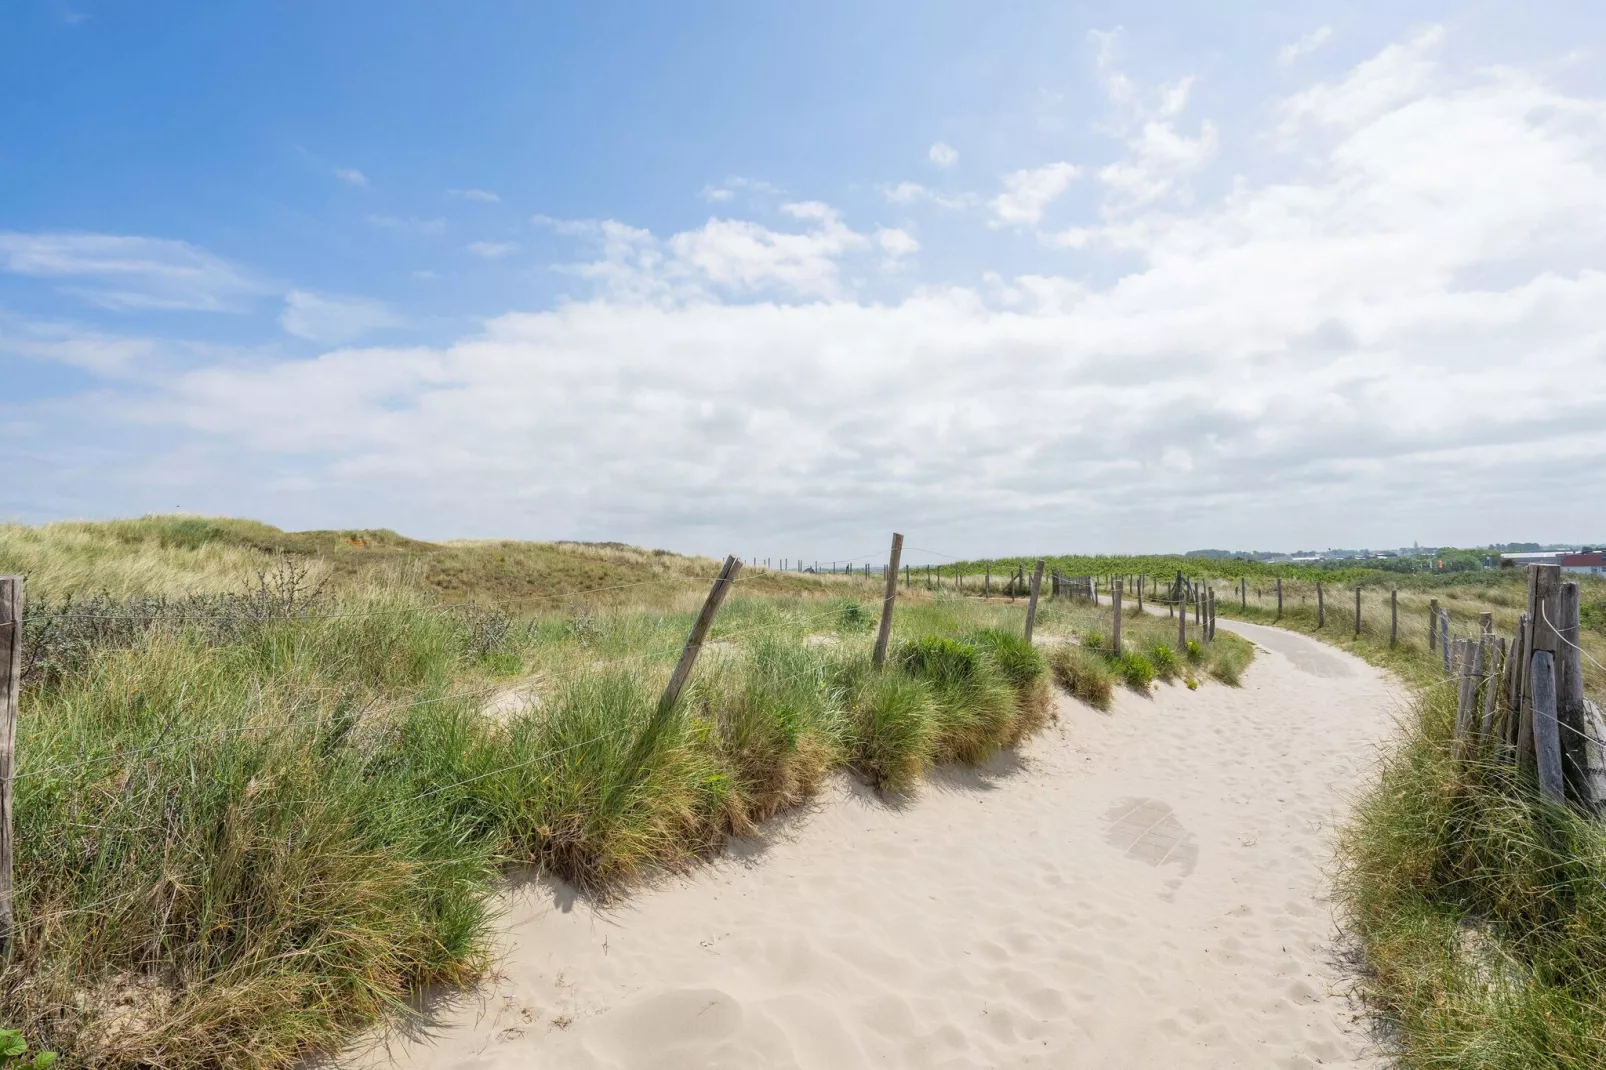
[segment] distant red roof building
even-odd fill
[[[1606,575],[1606,552],[1600,551],[1590,551],[1563,555],[1559,563],[1564,571],[1602,575]]]

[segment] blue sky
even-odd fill
[[[390,526],[414,535],[618,538],[691,550],[830,557],[899,525],[915,543],[966,554],[1050,548],[1130,550],[1598,538],[1606,526],[1593,460],[1601,449],[1606,133],[1599,5],[1037,4],[586,5],[550,13],[530,4],[119,4],[9,3],[0,19],[0,456],[24,476],[0,486],[0,516],[31,522],[176,509],[255,516],[287,526]]]

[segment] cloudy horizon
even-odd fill
[[[203,62],[180,48],[176,74],[122,104],[73,79],[110,55],[126,56],[99,77],[144,77],[172,55],[125,58],[141,30],[121,14],[39,7],[3,17],[37,46],[41,88],[0,108],[10,147],[0,173],[0,456],[0,519],[29,522],[171,511],[252,517],[287,528],[388,527],[412,536],[609,539],[694,552],[811,560],[867,556],[896,527],[929,556],[1578,542],[1606,533],[1597,460],[1606,436],[1606,95],[1600,82],[1597,15],[1539,37],[1507,34],[1497,14],[1383,9],[1210,25],[1181,42],[1150,17],[1013,15],[970,40],[962,17],[933,13],[932,43],[893,47],[883,67],[945,80],[893,86],[867,65],[890,28],[829,26],[789,50],[783,26],[743,26],[749,47],[700,73],[610,63],[646,43],[601,39],[599,26],[560,26],[598,65],[526,86],[512,56],[481,57],[477,104],[454,113],[447,88],[426,107],[394,81],[436,46],[448,72],[472,61],[465,43],[377,39],[350,55],[309,57],[292,91],[222,70],[251,28],[205,26],[224,55]],[[382,81],[390,95],[316,101],[339,78]],[[617,126],[607,138],[562,111],[573,105]],[[705,103],[654,100],[652,76]],[[608,70],[614,95],[599,103],[580,90]],[[112,132],[123,106],[144,114],[138,131]],[[288,29],[261,50],[302,50]]]

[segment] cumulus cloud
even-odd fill
[[[1278,63],[1285,67],[1293,64],[1300,58],[1321,48],[1332,37],[1332,28],[1326,24],[1282,47],[1278,53]]]
[[[1194,81],[1190,75],[1162,84],[1148,92],[1116,68],[1120,30],[1090,35],[1096,46],[1096,66],[1106,96],[1113,110],[1110,129],[1125,142],[1127,157],[1101,167],[1096,174],[1106,190],[1105,211],[1115,213],[1150,204],[1169,195],[1187,193],[1186,179],[1213,158],[1220,146],[1216,124],[1204,119],[1192,136],[1178,128],[1180,119],[1187,109]],[[1058,245],[1078,245],[1078,229],[1059,236]]]
[[[147,237],[88,233],[34,233],[0,232],[0,271],[18,275],[79,281],[62,288],[100,307],[116,310],[196,310],[221,311],[241,309],[250,297],[263,293],[266,287],[243,270],[201,248],[185,242]]]
[[[1004,191],[990,202],[994,216],[1000,223],[1034,225],[1041,221],[1046,207],[1063,193],[1080,172],[1076,166],[1066,162],[1057,162],[1035,168],[1019,170],[1005,175],[1002,180]]]
[[[321,294],[297,290],[288,293],[279,324],[289,334],[323,344],[342,344],[379,330],[405,326],[407,321],[383,303],[360,298]]]
[[[356,187],[365,187],[369,185],[369,178],[361,171],[354,168],[341,168],[334,171],[334,175],[343,182]]]
[[[920,249],[919,241],[904,230],[896,228],[879,228],[875,234],[876,241],[883,251],[895,259],[911,255]]]
[[[928,151],[928,158],[935,166],[945,169],[954,166],[958,161],[959,155],[957,150],[943,141],[938,141],[931,146]]]
[[[306,466],[294,501],[328,501],[324,523],[357,506],[416,533],[608,536],[717,552],[834,546],[847,552],[890,529],[928,532],[948,552],[1179,549],[1198,544],[1267,545],[1589,537],[1606,521],[1598,461],[1606,432],[1606,101],[1566,93],[1520,70],[1455,73],[1421,50],[1412,92],[1380,91],[1367,65],[1268,110],[1301,163],[1296,177],[1238,181],[1212,202],[1150,201],[1081,227],[1082,240],[1123,253],[1118,277],[1090,280],[1066,270],[996,271],[977,285],[926,285],[878,302],[855,294],[854,258],[886,255],[885,229],[863,235],[822,202],[792,202],[778,227],[724,218],[664,238],[614,220],[561,224],[598,251],[576,274],[595,291],[547,310],[500,315],[451,344],[341,349],[300,361],[221,361],[171,376],[127,405],[130,416],[191,435],[262,474],[294,456]],[[1149,93],[1128,80],[1125,91],[1159,123],[1167,100],[1185,109],[1185,90]],[[1266,145],[1262,130],[1243,130],[1243,144]],[[264,501],[254,485],[235,508]]]

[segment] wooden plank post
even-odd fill
[[[1212,641],[1216,638],[1217,606],[1217,597],[1215,589],[1211,588],[1209,592],[1209,637]]]
[[[1564,774],[1571,796],[1592,812],[1597,812],[1602,802],[1606,802],[1606,770],[1596,768],[1599,762],[1590,743],[1594,735],[1585,702],[1580,634],[1580,591],[1577,582],[1563,583],[1560,590],[1557,664],[1558,718],[1560,727]]]
[[[1447,608],[1440,608],[1440,646],[1444,664],[1444,668],[1447,675],[1452,672],[1452,667],[1450,653],[1450,631],[1449,616]]]
[[[1559,806],[1566,800],[1557,715],[1557,698],[1553,651],[1535,649],[1532,659],[1532,683],[1533,743],[1541,796],[1546,801]]]
[[[1430,653],[1437,652],[1437,632],[1439,613],[1439,604],[1437,599],[1430,599],[1429,644],[1428,649]]]
[[[1529,627],[1528,644],[1528,662],[1524,678],[1523,700],[1519,713],[1517,746],[1519,763],[1531,768],[1536,760],[1535,748],[1534,681],[1537,662],[1535,654],[1549,653],[1552,674],[1551,687],[1554,693],[1554,658],[1558,642],[1554,621],[1559,619],[1560,569],[1558,565],[1529,565],[1528,604]]]
[[[1317,626],[1319,630],[1325,626],[1325,611],[1324,590],[1322,582],[1318,580],[1316,583],[1317,607]]]
[[[1276,578],[1276,590],[1277,602],[1276,619],[1280,619],[1283,614],[1283,597],[1282,580],[1280,576]]]
[[[1468,753],[1475,717],[1478,680],[1482,670],[1483,647],[1481,642],[1476,644],[1471,640],[1460,640],[1457,644],[1461,668],[1452,752],[1457,759],[1462,759]]]
[[[14,750],[22,668],[23,619],[25,579],[21,576],[0,576],[0,954],[9,954],[14,930],[13,879],[13,798]]]
[[[740,560],[733,556],[728,556],[714,582],[688,637],[682,653],[659,704],[660,711],[666,711],[674,707],[685,684],[689,678],[714,619],[742,567]]]
[[[1391,617],[1390,638],[1390,648],[1397,646],[1398,636],[1398,589],[1391,589],[1390,600]]]
[[[1524,680],[1524,667],[1528,660],[1529,617],[1525,613],[1520,615],[1516,634],[1513,639],[1512,647],[1506,660],[1506,703],[1502,718],[1502,737],[1508,746],[1515,746],[1520,715]]]
[[[1112,648],[1115,656],[1119,657],[1122,653],[1122,641],[1121,637],[1123,592],[1120,580],[1112,581],[1111,592],[1113,611]]]
[[[873,665],[878,668],[883,665],[889,640],[897,590],[896,577],[900,561],[903,537],[899,532],[892,535],[890,565],[887,574],[888,578],[885,587],[883,606],[878,634],[873,656]]]
[[[1177,615],[1178,627],[1178,643],[1177,652],[1179,659],[1185,655],[1187,639],[1187,608],[1185,603],[1181,601],[1183,597],[1183,587],[1179,576],[1177,591],[1178,611]]]
[[[1143,599],[1144,589],[1144,577],[1140,575],[1136,578],[1137,580],[1136,587],[1138,596],[1137,601],[1137,610],[1140,615],[1144,612],[1144,604]]]
[[[1358,584],[1355,590],[1355,636],[1360,637],[1362,629],[1362,587]]]
[[[1037,559],[1030,589],[1030,597],[1027,611],[1024,634],[1027,641],[1031,641],[1033,632],[1042,576],[1044,568],[1044,559]]]
[[[1504,639],[1491,636],[1486,638],[1486,657],[1483,681],[1484,693],[1480,737],[1487,742],[1493,736],[1495,715],[1497,706],[1498,684],[1505,654]]]

